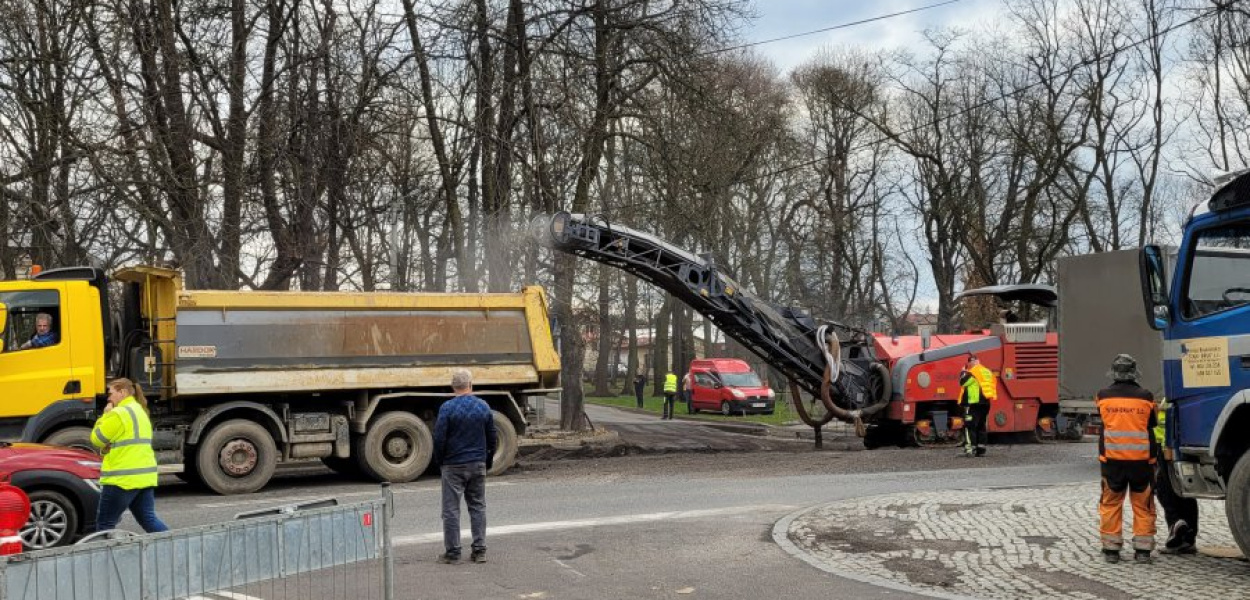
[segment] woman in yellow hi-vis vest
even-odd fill
[[[113,530],[127,508],[146,532],[151,533],[166,531],[168,527],[156,516],[154,490],[157,485],[158,469],[152,445],[152,426],[142,391],[129,379],[115,379],[107,386],[108,402],[103,415],[96,421],[91,437],[92,444],[101,450],[103,457],[100,481],[102,491],[98,506],[96,526],[97,531]]]

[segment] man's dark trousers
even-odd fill
[[[673,415],[675,398],[675,392],[664,392],[664,404],[662,412],[662,419],[672,419]]]
[[[966,422],[967,434],[967,440],[972,449],[984,449],[988,442],[988,418],[990,410],[989,402],[984,399],[977,403],[967,405],[966,419],[972,422]]]
[[[458,465],[441,465],[442,487],[442,517],[444,528],[444,542],[447,555],[452,558],[457,558],[461,555],[460,530],[460,499],[463,495],[469,513],[472,536],[472,548],[474,552],[482,552],[486,550],[485,541],[486,522],[485,503],[485,482],[487,469],[485,463],[478,462]]]
[[[1174,490],[1168,473],[1170,466],[1170,461],[1164,460],[1158,460],[1155,469],[1155,491],[1156,497],[1162,506],[1169,533],[1178,521],[1183,521],[1190,527],[1185,539],[1177,540],[1168,539],[1169,545],[1186,543],[1191,545],[1195,543],[1198,530],[1199,509],[1196,499],[1180,497]]]
[[[641,409],[644,408],[644,400],[643,396],[645,384],[645,380],[640,379],[635,381],[634,388],[637,404],[637,408]]]

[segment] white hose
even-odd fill
[[[841,352],[840,342],[835,331],[831,329],[828,325],[822,325],[817,329],[816,336],[816,344],[820,347],[831,370],[830,382],[834,383],[838,381],[842,369],[840,356]],[[826,335],[833,339],[827,340]]]

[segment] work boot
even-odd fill
[[[1152,563],[1151,551],[1147,550],[1135,550],[1134,557],[1134,562],[1140,564],[1148,564]]]
[[[454,564],[459,562],[460,558],[460,554],[455,554],[443,553],[438,556],[438,562],[444,564]]]
[[[1189,555],[1198,553],[1194,544],[1187,542],[1183,542],[1176,546],[1167,546],[1160,550],[1160,555]]]
[[[480,550],[474,550],[471,554],[471,558],[472,562],[477,563],[483,563],[487,562],[486,553],[485,549]]]
[[[1196,553],[1196,548],[1192,540],[1195,537],[1192,528],[1183,520],[1179,520],[1172,527],[1164,547],[1161,551],[1161,554],[1170,555],[1175,555],[1192,554]]]
[[[975,451],[975,456],[977,457],[981,457],[985,456],[987,451],[986,448],[982,447],[977,447]]]
[[[1120,552],[1116,550],[1110,550],[1104,549],[1103,554],[1105,562],[1111,564],[1115,564],[1119,563],[1121,559]]]

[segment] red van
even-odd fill
[[[724,415],[755,413],[772,414],[775,408],[775,393],[761,382],[758,376],[745,361],[737,359],[710,358],[691,361],[690,369],[690,412],[696,413],[702,410],[718,411]]]

